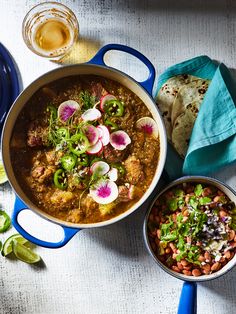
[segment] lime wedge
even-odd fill
[[[2,248],[2,242],[0,240],[0,252]]]
[[[19,234],[17,233],[18,234],[14,234],[11,236],[4,242],[1,254],[4,256],[5,256],[9,255],[12,251],[12,241],[15,240],[19,243],[23,245],[24,244],[28,242],[28,241]]]
[[[8,179],[5,172],[4,167],[1,161],[0,162],[0,184],[2,184],[6,182],[7,180],[8,182]]]
[[[30,249],[21,244],[15,239],[12,240],[12,245],[13,251],[16,257],[23,262],[31,264],[39,262],[41,259],[41,257]]]
[[[8,214],[4,211],[0,210],[0,233],[2,233],[8,230],[11,224],[11,220]]]

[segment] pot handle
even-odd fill
[[[182,289],[179,303],[178,312],[177,314],[196,314],[197,312],[197,286],[195,282],[184,282]]]
[[[149,75],[147,79],[141,82],[139,82],[142,87],[152,96],[153,85],[155,80],[155,69],[152,63],[143,54],[136,50],[128,46],[119,44],[109,44],[104,46],[103,46],[92,59],[88,62],[86,63],[90,64],[94,64],[106,66],[105,62],[104,61],[104,57],[105,53],[111,50],[116,50],[125,52],[134,56],[144,63],[147,67],[149,71]]]
[[[64,237],[61,241],[57,242],[49,242],[41,240],[31,235],[24,229],[21,226],[18,222],[18,216],[21,211],[26,210],[28,209],[26,205],[17,197],[16,198],[14,208],[12,216],[12,223],[14,227],[24,238],[33,243],[39,246],[45,247],[48,248],[54,248],[54,249],[62,247],[66,244],[68,243],[68,242],[80,229],[71,228],[62,226],[64,233]]]

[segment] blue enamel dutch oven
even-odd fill
[[[8,111],[10,107],[18,95],[20,90],[19,85],[18,76],[12,58],[9,53],[4,46],[0,43],[0,131],[2,127]]]
[[[165,129],[162,118],[152,97],[152,91],[155,78],[155,69],[151,62],[142,54],[136,50],[124,45],[113,44],[109,44],[100,49],[98,53],[88,63],[72,65],[58,68],[43,75],[37,79],[32,83],[21,93],[12,106],[9,112],[4,125],[2,136],[2,154],[4,166],[10,183],[16,195],[15,203],[12,218],[12,222],[16,230],[25,238],[37,245],[49,248],[59,248],[63,246],[81,229],[105,226],[116,222],[124,218],[139,208],[144,202],[148,200],[151,194],[157,185],[161,176],[164,166],[166,158],[167,142]],[[62,78],[70,76],[83,75],[95,75],[102,76],[115,81],[125,86],[137,95],[145,104],[150,111],[157,124],[159,129],[160,147],[160,154],[157,168],[152,182],[148,189],[141,199],[128,210],[118,216],[106,221],[92,224],[84,224],[72,223],[60,220],[49,215],[32,202],[24,192],[17,181],[11,162],[10,155],[10,141],[15,122],[25,105],[35,92],[45,85]],[[53,223],[60,225],[64,231],[64,236],[62,240],[56,243],[44,241],[37,238],[28,233],[19,223],[18,218],[19,213],[26,209],[30,209],[37,214]],[[116,69],[107,66],[104,62],[104,54],[111,50],[119,50],[135,56],[147,66],[149,73],[148,78],[142,82],[138,82],[126,74]]]

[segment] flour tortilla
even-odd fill
[[[184,113],[187,108],[189,108],[193,116],[196,117],[199,111],[202,102],[209,85],[209,81],[208,80],[198,79],[187,84],[180,88],[178,93],[175,98],[172,108],[171,117],[172,126],[174,126],[176,121],[177,117]]]
[[[189,75],[185,74],[187,75],[179,75],[172,77],[166,81],[166,82],[161,88],[158,94],[156,99],[157,105],[161,112],[163,117],[166,128],[167,134],[168,139],[171,140],[172,129],[171,116],[172,109],[173,103],[177,94],[180,89],[180,88],[193,81],[200,80],[197,77]]]
[[[172,138],[172,142],[174,147],[178,153],[182,158],[184,158],[187,152],[190,139],[193,127],[196,119],[196,115],[194,116],[191,110],[191,108],[186,108],[185,112],[181,113],[176,119],[175,123],[173,127]]]

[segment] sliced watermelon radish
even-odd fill
[[[113,202],[118,196],[118,188],[115,182],[108,180],[101,180],[92,188],[90,188],[90,194],[94,201],[100,204],[107,204]]]
[[[99,139],[99,130],[98,132],[97,128],[90,124],[88,124],[84,126],[83,129],[84,132],[89,141],[90,145],[92,145],[96,144]]]
[[[90,169],[93,174],[95,173],[96,174],[99,176],[103,176],[105,174],[109,172],[110,168],[109,164],[103,161],[98,161],[94,163],[93,164]]]
[[[99,139],[96,144],[91,146],[86,150],[87,154],[92,154],[90,155],[98,154],[102,151],[103,147],[102,143]]]
[[[120,150],[124,150],[131,142],[131,140],[129,136],[125,131],[120,130],[112,133],[111,132],[110,139],[110,143],[115,149]]]
[[[58,110],[58,117],[60,120],[60,121],[65,123],[70,117],[72,117],[75,112],[80,109],[80,106],[76,101],[72,100],[67,100],[59,105]]]
[[[107,127],[103,125],[99,125],[98,127],[97,125],[97,129],[99,133],[99,138],[102,142],[103,146],[105,146],[109,144],[110,140],[110,135],[109,131]]]
[[[118,172],[117,168],[111,168],[111,170],[107,173],[108,177],[111,181],[116,181],[118,178]]]
[[[157,138],[159,133],[157,124],[152,118],[148,117],[142,117],[144,118],[140,118],[136,123],[136,125],[137,129],[142,131],[147,134]]]
[[[114,95],[110,94],[106,94],[105,96],[101,97],[100,102],[100,107],[101,111],[105,112],[104,111],[104,106],[107,102],[111,100],[115,100],[116,98]]]
[[[84,112],[81,116],[81,118],[85,121],[93,121],[99,119],[101,117],[101,113],[98,109],[94,108],[93,109],[89,109]]]

